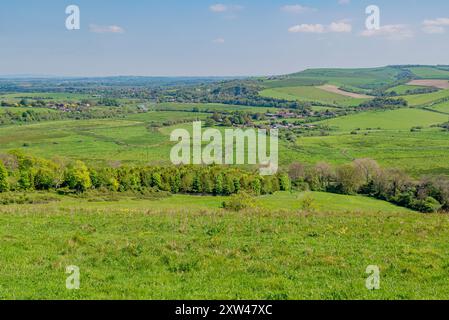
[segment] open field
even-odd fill
[[[424,66],[420,66],[422,67],[414,67],[406,68],[421,79],[449,79],[449,70],[441,68],[430,67]]]
[[[447,80],[414,80],[410,82],[409,81],[408,85],[416,86],[433,87],[441,89],[449,89],[449,81]]]
[[[47,193],[53,198],[58,201],[42,204],[23,205],[19,206],[25,211],[35,208],[39,208],[44,211],[46,210],[50,211],[56,208],[61,208],[96,209],[100,210],[107,209],[117,209],[121,210],[132,209],[140,209],[144,208],[154,210],[181,211],[181,210],[197,212],[203,210],[222,210],[222,203],[228,198],[221,196],[214,196],[176,195],[148,200],[144,200],[125,195],[123,196],[117,195],[115,201],[104,201],[100,195],[97,200],[94,195],[87,194],[85,198],[61,196],[55,194]],[[336,194],[317,192],[277,192],[277,194],[261,196],[254,199],[254,205],[256,209],[263,209],[293,211],[297,211],[301,209],[301,201],[306,197],[313,199],[313,209],[317,211],[329,211],[337,213],[352,212],[365,212],[372,213],[376,212],[407,213],[413,213],[408,209],[396,206],[387,202],[363,196],[340,195]],[[13,207],[15,206],[8,205],[4,208]],[[41,195],[37,192],[36,196]]]
[[[449,99],[449,90],[439,90],[441,91],[425,94],[412,95],[408,95],[401,97],[403,98],[408,102],[410,106],[418,106],[427,105],[440,100],[445,99]]]
[[[359,94],[345,91],[341,90],[338,86],[330,85],[325,85],[317,87],[318,88],[325,91],[338,94],[341,95],[352,98],[361,99],[368,99],[373,98],[367,95]]]
[[[416,109],[398,109],[400,110],[367,112],[320,122],[335,128],[331,136],[317,137],[299,137],[296,146],[280,141],[280,163],[284,166],[296,161],[314,164],[324,160],[331,163],[345,163],[354,159],[369,157],[379,161],[383,165],[403,168],[412,174],[445,173],[449,172],[448,133],[435,129],[427,129],[421,132],[410,132],[411,128],[417,126],[428,127],[433,124],[446,122],[449,118],[446,114]],[[106,163],[118,161],[125,163],[151,163],[156,164],[169,163],[169,156],[173,144],[169,140],[169,136],[173,129],[180,128],[191,130],[191,123],[148,130],[147,123],[154,121],[158,123],[169,120],[202,118],[205,114],[197,113],[167,111],[131,115],[127,119],[115,120],[78,120],[48,122],[0,128],[0,152],[18,149],[26,153],[42,157],[51,158],[56,155],[83,160],[89,163]],[[359,135],[350,135],[349,132],[361,128]]]
[[[425,127],[446,122],[448,118],[446,115],[419,109],[404,108],[402,109],[383,111],[371,111],[323,121],[319,123],[325,124],[340,131],[349,132],[357,129],[368,130],[409,130],[414,127],[420,126]]]
[[[333,92],[326,91],[316,87],[305,86],[303,87],[285,87],[262,90],[259,94],[266,97],[271,97],[281,99],[290,100],[309,101],[313,101],[335,105],[351,106],[355,106],[367,100],[368,99],[357,99],[349,97]]]
[[[395,78],[401,71],[392,67],[383,67],[381,68],[346,69],[310,69],[294,74],[288,76],[292,79],[311,79],[323,81],[329,84],[337,86],[348,86],[363,89],[371,89],[383,86],[386,84],[393,83]]]
[[[0,128],[0,150],[5,151],[13,149],[20,149],[27,153],[43,157],[51,157],[56,155],[69,157],[75,159],[80,159],[92,162],[113,161],[118,160],[128,162],[143,161],[156,163],[164,159],[167,161],[173,144],[169,140],[169,136],[163,135],[156,129],[148,129],[147,124],[152,121],[159,122],[174,120],[189,119],[193,120],[204,117],[204,114],[198,113],[176,112],[151,112],[149,113],[132,115],[126,120],[73,120],[46,122],[20,126],[9,126]]]
[[[257,209],[239,213],[223,212],[211,210],[187,210],[177,211],[142,208],[68,208],[60,204],[49,208],[10,206],[0,208],[0,237],[2,244],[0,255],[0,298],[7,299],[260,299],[443,299],[449,298],[449,290],[447,285],[449,252],[448,236],[449,218],[443,215],[424,215],[412,213],[377,212],[353,213],[335,212],[307,213]],[[370,291],[365,288],[366,268],[370,265],[378,265],[381,270],[381,290]],[[80,269],[80,290],[70,291],[65,289],[65,267],[76,264]]]
[[[0,94],[0,100],[9,101],[15,100],[17,101],[23,99],[34,99],[55,100],[65,100],[63,101],[77,100],[93,98],[93,95],[83,94],[61,93],[13,93],[9,94]]]
[[[302,137],[298,139],[297,146],[293,152],[285,152],[283,162],[296,161],[311,163],[316,163],[322,161],[333,163],[345,163],[360,158],[369,158],[377,160],[383,167],[400,168],[417,177],[430,174],[441,174],[448,175],[449,169],[449,155],[447,151],[449,147],[449,133],[436,130],[418,132],[398,131],[372,131],[368,133],[361,133],[356,135],[346,134],[339,134],[323,137]]]
[[[429,108],[436,111],[445,113],[449,115],[449,101],[448,101],[440,103],[431,105]]]
[[[45,113],[50,112],[54,113],[59,111],[53,109],[47,108],[40,108],[20,107],[0,107],[0,114],[7,112],[10,112],[16,114],[21,114],[28,111],[32,111],[38,113]]]
[[[241,111],[259,113],[264,113],[268,111],[275,112],[280,109],[275,108],[265,107],[261,107],[243,106],[223,104],[213,103],[206,104],[194,103],[160,103],[153,106],[155,108],[159,110],[182,111],[191,111],[195,108],[200,112],[226,112]]]
[[[412,91],[418,89],[424,89],[428,88],[426,86],[408,85],[398,85],[387,90],[388,93],[394,92],[399,95],[405,95],[409,92],[407,91]]]

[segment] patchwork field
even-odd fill
[[[400,167],[413,174],[440,173],[446,174],[449,167],[448,134],[430,126],[445,122],[449,119],[447,114],[417,109],[406,109],[366,112],[319,122],[334,129],[331,136],[315,137],[300,137],[296,145],[280,141],[280,164],[287,165],[296,161],[314,164],[324,160],[331,163],[343,163],[358,158],[373,158],[385,166]],[[131,115],[127,119],[115,120],[80,120],[47,122],[17,126],[0,127],[0,153],[18,149],[26,153],[50,158],[56,155],[83,160],[89,163],[106,163],[118,161],[125,163],[151,163],[156,164],[169,163],[169,156],[173,144],[169,140],[170,133],[176,128],[183,128],[191,130],[191,123],[156,129],[148,129],[148,123],[153,122],[161,123],[168,120],[185,119],[195,120],[205,118],[206,113],[166,111]],[[421,127],[425,130],[421,132],[409,132],[414,127]],[[355,130],[359,134],[355,135],[348,134]]]

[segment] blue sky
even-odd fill
[[[443,0],[297,0],[284,1],[266,0],[219,1],[191,0],[1,0],[0,5],[0,75],[28,74],[80,76],[141,75],[154,76],[265,75],[290,73],[313,67],[366,67],[393,64],[449,64],[449,1]],[[365,28],[365,8],[372,4],[379,6],[381,15],[381,29],[375,32],[367,32]],[[65,7],[73,4],[79,6],[81,14],[81,30],[68,31],[65,27]]]

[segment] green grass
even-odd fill
[[[330,92],[314,87],[306,86],[300,87],[285,87],[269,89],[266,89],[260,92],[260,96],[296,101],[294,100],[305,101],[312,101],[326,103],[335,105],[354,106],[358,105],[368,99],[357,99],[345,96]]]
[[[449,98],[449,90],[441,90],[433,93],[414,95],[408,95],[401,97],[403,98],[408,102],[410,106],[418,106],[431,104],[433,102],[443,99]]]
[[[0,206],[0,239],[2,243],[0,254],[0,298],[5,299],[430,299],[447,299],[449,295],[447,283],[449,252],[449,217],[444,215],[425,215],[408,212],[337,212],[305,213],[272,209],[256,209],[240,213],[224,212],[220,210],[194,210],[189,208],[173,210],[147,208],[146,203],[140,207],[84,207],[75,205],[68,208],[64,203],[42,206]],[[371,292],[365,288],[366,268],[370,265],[379,265],[381,272],[381,290]],[[70,291],[65,288],[65,267],[76,264],[80,269],[80,290]]]
[[[16,114],[20,114],[27,111],[31,111],[30,110],[36,113],[42,113],[55,112],[59,112],[57,111],[52,109],[46,108],[37,108],[17,107],[0,107],[0,114],[8,112],[11,112]]]
[[[61,93],[13,93],[7,94],[0,95],[0,100],[6,100],[8,101],[13,100],[30,99],[34,99],[59,100],[75,100],[88,99],[93,97],[92,95],[84,94]]]
[[[421,79],[449,79],[449,71],[445,70],[443,70],[433,67],[411,67],[413,68],[408,68],[408,69]]]
[[[420,89],[428,89],[429,87],[422,86],[406,85],[401,85],[390,88],[386,91],[389,92],[395,92],[399,95],[406,95],[408,90],[409,91]]]
[[[435,110],[439,112],[447,113],[449,116],[449,101],[445,101],[447,102],[444,102],[432,105],[429,107],[433,110]]]
[[[339,108],[331,107],[316,106],[312,106],[311,109],[311,110],[321,112],[327,111],[327,110],[331,111],[335,111],[339,110]]]
[[[118,160],[125,161],[132,161],[159,160],[162,154],[169,154],[171,148],[167,137],[155,131],[149,133],[144,122],[117,120],[85,120],[83,121],[66,121],[48,122],[29,125],[4,127],[0,128],[0,148],[3,152],[13,149],[20,149],[27,153],[45,157],[51,157],[55,155],[66,156],[71,158],[92,161]],[[148,148],[152,149],[151,153],[146,152]],[[151,155],[151,159],[146,156]]]
[[[212,103],[208,104],[194,103],[160,103],[151,107],[164,110],[183,111],[192,111],[193,108],[197,108],[201,112],[225,112],[242,111],[260,113],[264,113],[268,111],[273,112],[279,111],[279,108],[258,107],[233,105]]]
[[[28,211],[32,208],[39,208],[44,211],[51,211],[57,208],[68,208],[75,207],[79,209],[90,209],[101,210],[105,209],[130,210],[136,210],[144,208],[154,210],[177,211],[183,210],[187,212],[206,210],[212,209],[219,210],[222,208],[222,203],[228,198],[220,196],[175,195],[158,199],[147,200],[137,199],[129,196],[117,194],[117,201],[104,201],[98,194],[88,195],[84,198],[73,198],[71,197],[48,194],[60,201],[42,204],[22,205],[21,208]],[[302,193],[292,192],[279,192],[275,194],[257,197],[254,201],[255,208],[260,209],[295,211],[301,210],[301,202],[306,196],[313,199],[313,208],[319,212],[326,211],[339,213],[348,212],[358,213],[359,212],[379,212],[410,213],[413,211],[396,206],[387,202],[362,196],[354,196],[315,192],[306,192]],[[14,207],[14,205],[9,205],[9,207]],[[36,197],[41,194],[37,193]]]
[[[300,209],[300,204],[303,199],[307,197],[312,199],[312,205],[314,209],[319,212],[364,212],[370,213],[373,212],[409,212],[413,212],[407,209],[398,207],[387,202],[361,196],[354,196],[340,195],[328,193],[316,192],[308,192],[299,194],[286,192],[280,192],[273,195],[263,196],[258,200],[257,205],[259,207],[274,210],[279,210],[281,209],[294,211]]]
[[[419,126],[428,127],[432,125],[439,124],[447,121],[448,117],[445,115],[434,112],[418,109],[403,108],[405,109],[401,109],[384,111],[372,111],[326,120],[318,123],[329,125],[330,127],[338,129],[338,131],[349,132],[359,128],[363,130],[371,129],[392,130],[409,130],[413,127]]]
[[[389,67],[382,67],[380,68],[370,68],[348,69],[340,69],[336,68],[332,69],[311,69],[298,73],[290,75],[291,78],[302,79],[314,79],[323,81],[338,86],[347,86],[365,89],[372,89],[384,86],[393,83],[395,78],[399,74],[400,70]]]
[[[448,115],[417,109],[401,109],[392,111],[363,113],[331,120],[323,122],[333,126],[336,130],[331,136],[299,138],[296,146],[280,141],[280,163],[284,166],[296,161],[314,164],[321,161],[326,161],[337,164],[349,162],[356,158],[369,157],[379,161],[383,166],[403,168],[414,175],[434,173],[448,174],[449,170],[449,155],[447,151],[449,147],[448,133],[434,129],[421,132],[410,132],[411,126],[428,126],[434,123],[442,123],[448,120]],[[164,121],[178,117],[190,117],[195,118],[202,114],[182,112],[151,112],[147,114],[132,115],[129,120],[102,120],[58,121],[16,126],[0,127],[0,152],[18,149],[28,154],[49,158],[57,155],[85,161],[92,164],[116,162],[140,164],[146,163],[159,164],[170,164],[169,157],[173,144],[169,140],[169,136],[173,129],[180,128],[191,130],[191,123],[161,128],[157,130],[148,130],[146,123],[150,121]],[[357,135],[350,135],[349,132],[357,128],[364,130]],[[383,128],[365,134],[366,128]]]
[[[377,160],[383,166],[389,168],[400,168],[417,177],[430,174],[449,174],[449,133],[436,130],[425,130],[421,132],[393,131],[375,131],[356,135],[346,134],[339,134],[322,137],[307,137],[299,138],[295,150],[284,152],[283,157],[285,163],[296,161],[307,163],[316,163],[322,161],[338,164],[346,163],[359,158],[369,158]]]

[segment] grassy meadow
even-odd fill
[[[311,86],[304,86],[302,87],[283,87],[270,89],[266,89],[260,92],[262,96],[288,100],[311,101],[329,104],[333,105],[350,106],[355,106],[367,100],[368,99],[360,99],[347,97],[342,95],[330,92]]]
[[[238,213],[226,212],[214,207],[220,199],[215,199],[207,210],[194,210],[193,202],[204,207],[210,200],[195,199],[182,196],[171,199],[171,208],[142,201],[129,206],[127,199],[114,205],[79,201],[75,204],[70,200],[52,204],[32,206],[4,206],[0,208],[0,235],[2,242],[0,285],[0,298],[7,299],[227,299],[443,299],[449,296],[446,284],[448,272],[448,243],[449,217],[441,215],[423,215],[378,204],[361,201],[359,211],[348,211],[343,208],[348,202],[343,199],[323,197],[318,193],[317,198],[325,201],[317,211],[307,212],[275,205],[268,200],[266,205]],[[366,267],[373,264],[380,266],[382,278],[381,290],[370,291],[365,288]],[[65,290],[65,268],[69,265],[80,266],[81,288],[75,291]],[[341,203],[340,210],[333,211],[326,204]],[[295,199],[298,195],[280,194],[280,199]]]
[[[417,126],[428,127],[442,123],[449,119],[446,115],[420,109],[409,109],[406,108],[402,109],[385,111],[371,111],[348,116],[326,120],[320,123],[325,124],[339,131],[348,132],[359,129],[366,130],[409,130]]]

